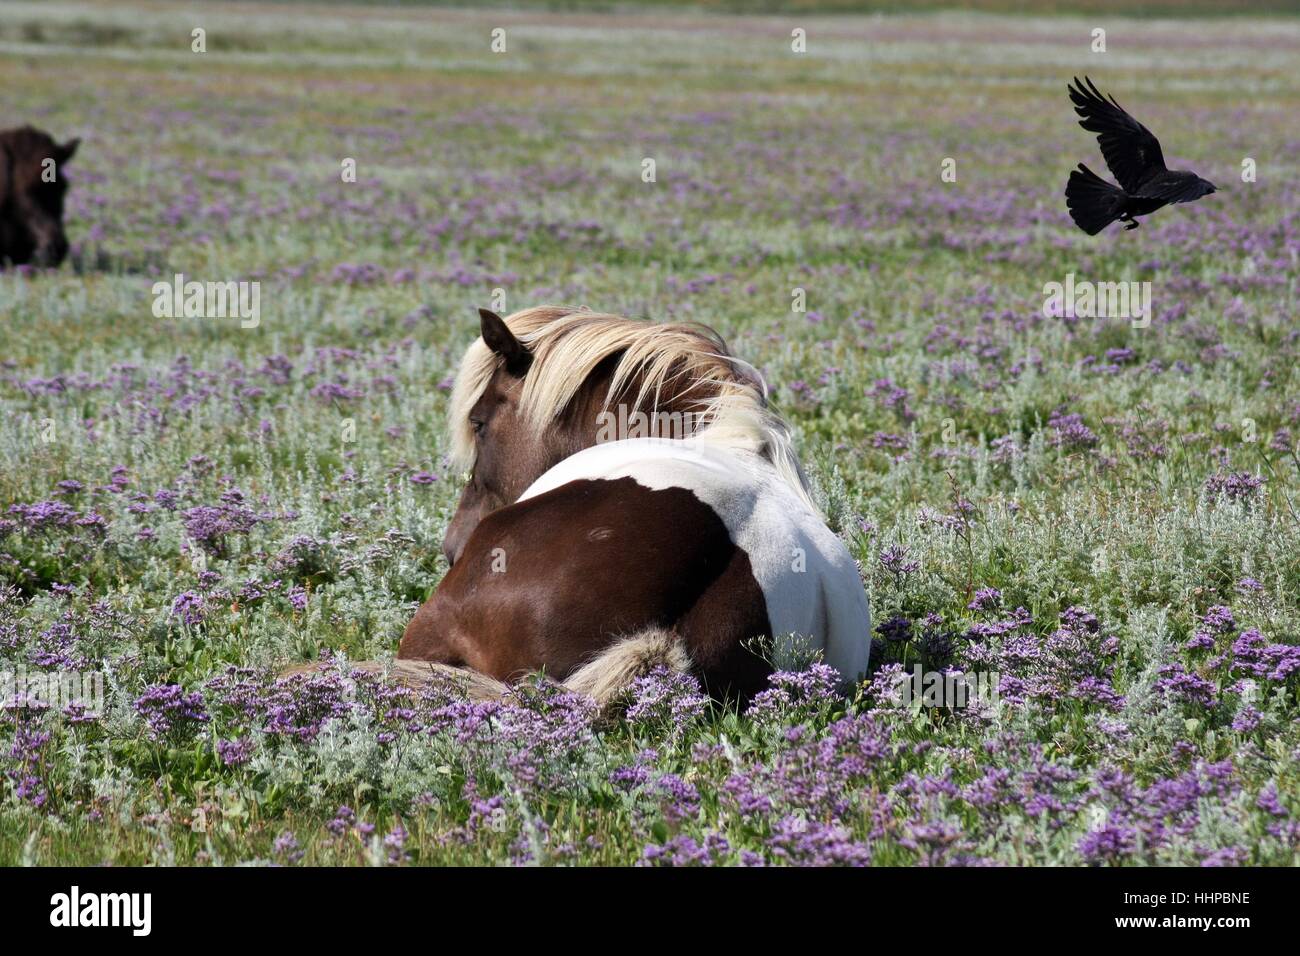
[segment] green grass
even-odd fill
[[[48,716],[38,765],[7,757],[16,726],[0,727],[0,863],[207,863],[296,859],[274,842],[292,830],[308,864],[383,862],[387,852],[351,827],[327,829],[342,804],[385,833],[401,821],[413,863],[630,863],[679,835],[730,841],[717,861],[809,862],[780,852],[782,821],[801,815],[869,848],[874,862],[1135,863],[1296,862],[1296,836],[1258,806],[1272,787],[1285,807],[1299,807],[1296,676],[1267,682],[1253,705],[1226,666],[1183,646],[1217,604],[1279,646],[1296,644],[1300,589],[1296,336],[1298,28],[1291,19],[1107,20],[1108,54],[1089,51],[1093,17],[955,15],[808,17],[808,53],[790,52],[792,21],[644,9],[620,15],[337,6],[56,2],[0,7],[0,115],[84,140],[68,172],[74,261],[54,275],[0,276],[0,510],[58,497],[58,481],[82,481],[70,506],[104,516],[107,530],[10,531],[0,539],[0,582],[18,590],[0,614],[0,670],[58,650],[112,673],[109,717],[87,726]],[[554,300],[656,319],[707,321],[768,376],[834,523],[861,561],[875,616],[962,635],[1025,607],[1034,621],[1017,632],[1045,652],[1070,606],[1085,606],[1118,647],[1093,668],[1081,653],[1035,674],[1068,687],[990,716],[895,711],[861,699],[894,748],[845,785],[852,807],[835,810],[783,796],[768,815],[737,810],[725,785],[738,772],[761,779],[793,751],[776,726],[720,711],[675,735],[661,726],[599,725],[580,747],[544,752],[548,786],[529,785],[487,741],[380,745],[371,714],[354,715],[311,745],[273,739],[210,700],[213,723],[153,741],[131,703],[161,682],[199,691],[229,664],[269,669],[334,648],[357,660],[391,654],[410,614],[446,570],[438,549],[460,487],[445,463],[446,383],[497,288],[511,310]],[[1162,211],[1136,232],[1085,237],[1065,218],[1062,185],[1076,162],[1102,165],[1094,140],[1074,123],[1064,84],[1087,72],[1161,136],[1167,157],[1226,187],[1199,204]],[[1079,849],[1101,816],[1152,837],[1097,781],[1115,767],[1143,789],[1229,760],[1233,790],[1206,792],[1193,825],[1109,858]],[[178,271],[196,279],[261,281],[262,321],[154,319],[151,286]],[[1152,282],[1153,323],[1045,318],[1043,286],[1066,277]],[[208,556],[186,538],[183,509],[218,503],[233,486],[264,519]],[[685,821],[648,789],[622,792],[608,778],[651,746],[653,774],[675,773],[699,790],[700,807]],[[1011,797],[984,808],[967,789],[999,767],[1019,790],[1057,800],[1049,824]],[[1214,706],[1160,696],[1158,668],[1177,663],[1214,685]],[[1114,708],[1075,696],[1078,665],[1126,697]],[[466,781],[507,808],[501,829],[476,825]],[[1206,483],[1241,472],[1267,480],[1240,500],[1215,496]],[[178,595],[207,588],[203,623],[187,627],[172,610]],[[214,745],[244,735],[255,747],[248,765],[224,767]],[[844,708],[785,716],[823,740]],[[904,546],[920,569],[895,576],[879,560],[890,545]],[[1096,440],[1071,443],[1051,420],[1077,413]],[[35,808],[12,776],[33,768],[48,799]],[[967,608],[983,587],[1002,590],[1000,611]],[[913,662],[921,640],[876,655]],[[948,775],[961,794],[912,787]],[[505,26],[508,52],[490,53],[490,30]],[[207,29],[207,54],[189,52],[193,27]],[[1263,715],[1253,730],[1232,727],[1251,705]],[[960,641],[958,664],[978,665],[976,644]],[[344,157],[357,159],[358,183],[339,180]],[[1258,162],[1258,182],[1240,181],[1243,156]],[[321,394],[330,383],[362,392],[351,400]],[[179,511],[156,504],[159,489],[179,494]],[[957,160],[957,183],[939,179],[946,157]],[[657,182],[640,180],[645,157],[657,160]],[[995,665],[1018,667],[994,638]],[[804,289],[808,312],[791,311],[793,290]],[[237,597],[255,579],[267,596]],[[952,842],[924,824],[960,830]]]

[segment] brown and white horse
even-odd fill
[[[747,698],[764,686],[773,655],[754,652],[764,640],[779,653],[795,638],[851,682],[867,670],[870,628],[867,598],[855,562],[813,504],[785,424],[767,405],[758,373],[731,355],[717,334],[701,326],[651,323],[579,309],[540,306],[506,318],[481,309],[481,335],[464,356],[449,405],[453,457],[469,477],[443,546],[451,568],[406,628],[394,667],[402,676],[414,677],[431,667],[464,669],[475,675],[471,690],[488,697],[531,672],[542,671],[573,689],[606,700],[656,663],[692,671],[715,697]]]

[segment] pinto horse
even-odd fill
[[[404,678],[451,667],[473,675],[471,693],[492,697],[523,676],[537,670],[603,702],[657,664],[696,674],[714,697],[746,699],[764,687],[774,659],[796,639],[853,683],[867,668],[870,627],[868,602],[856,564],[814,505],[784,422],[767,404],[762,379],[705,326],[645,322],[581,309],[538,307],[503,318],[481,309],[481,338],[469,346],[450,399],[452,458],[469,476],[442,548],[451,568],[405,629],[393,667]],[[688,424],[676,434],[621,434],[627,423]]]

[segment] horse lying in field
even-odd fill
[[[78,138],[60,145],[47,134],[28,126],[0,131],[0,269],[8,264],[53,267],[60,264],[69,250],[63,226],[63,204],[68,184],[62,168],[74,155],[79,144]]]
[[[511,682],[537,670],[603,702],[656,665],[693,672],[715,698],[746,699],[763,688],[781,649],[794,639],[838,671],[848,686],[867,670],[870,628],[868,602],[856,564],[812,501],[786,425],[766,403],[761,379],[704,326],[652,323],[568,308],[539,307],[503,318],[481,309],[481,334],[463,358],[450,400],[452,456],[469,476],[443,544],[450,570],[407,626],[390,673],[404,682],[453,671],[464,678],[473,697],[499,697]],[[685,435],[620,437],[610,422],[690,422]]]

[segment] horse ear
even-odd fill
[[[60,164],[69,161],[75,155],[80,143],[80,138],[73,138],[58,148],[59,157],[58,160]]]
[[[504,358],[507,371],[517,377],[521,377],[527,372],[532,360],[532,355],[524,345],[516,338],[502,318],[491,310],[479,309],[481,324],[481,334],[484,342],[491,350]]]

